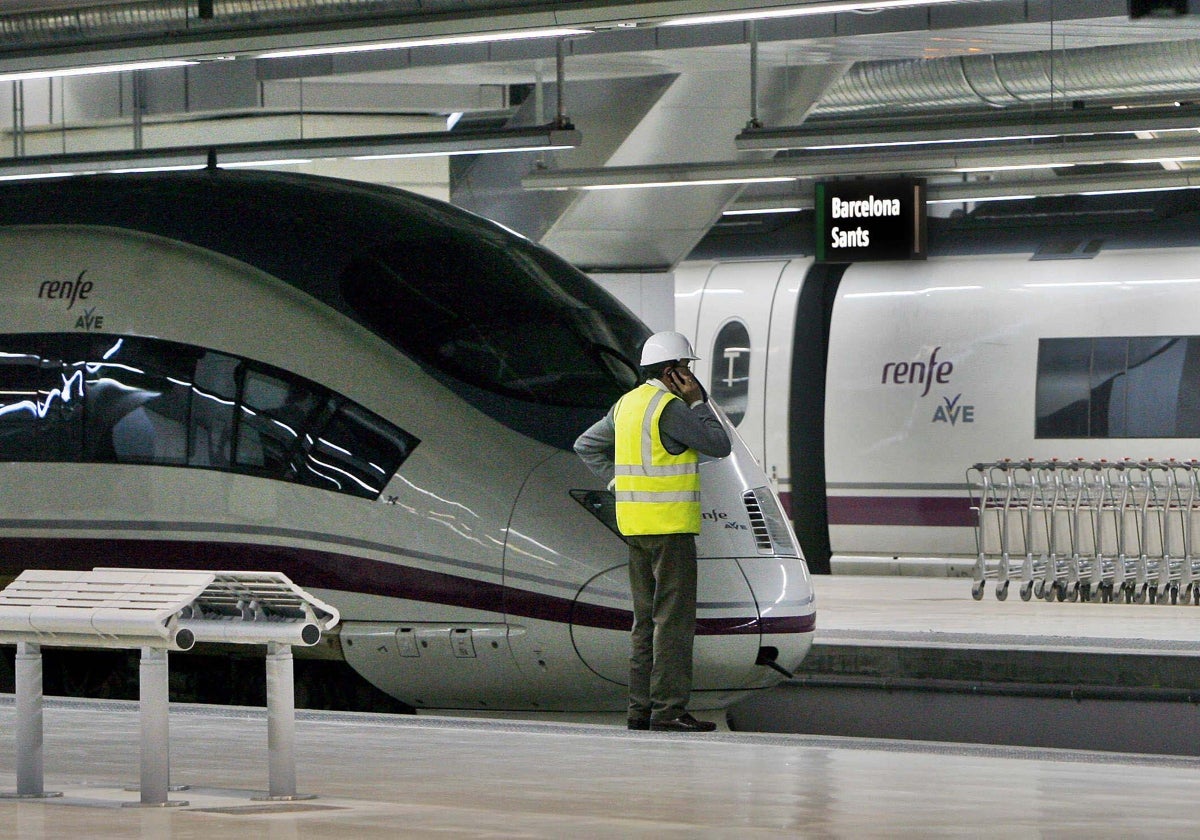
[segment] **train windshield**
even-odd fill
[[[354,257],[343,276],[341,288],[345,300],[366,323],[413,357],[471,385],[524,400],[555,405],[604,409],[637,383],[636,352],[650,332],[637,318],[580,272],[552,254],[518,239],[505,240],[480,238],[478,231],[415,225],[388,247]]]

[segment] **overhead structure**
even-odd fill
[[[278,166],[305,163],[320,159],[380,160],[451,155],[507,153],[572,149],[580,144],[580,132],[547,126],[538,128],[396,134],[212,144],[201,146],[182,146],[0,158],[0,181],[110,172],[193,169],[212,167]]]
[[[424,186],[529,235],[586,269],[628,271],[670,269],[726,210],[795,198],[797,178],[852,176],[864,171],[855,151],[939,145],[954,150],[951,163],[930,162],[932,196],[951,179],[1006,181],[1014,191],[1031,175],[1013,167],[1057,165],[1034,179],[1060,178],[1080,166],[1135,168],[1148,180],[1193,166],[1182,153],[1163,155],[1150,145],[1185,139],[1200,92],[1200,17],[1130,18],[1128,0],[1050,3],[1003,0],[611,0],[530,3],[513,0],[445,0],[434,5],[402,0],[44,0],[12,0],[0,12],[0,114],[12,112],[11,160],[0,158],[6,174],[46,174],[48,152],[76,172],[104,157],[103,169],[141,166],[144,147],[166,143],[190,161],[163,165],[205,165],[196,153],[217,146],[218,165],[304,166],[303,160],[337,161],[312,170]],[[333,147],[424,128],[398,124],[415,116],[441,120],[448,130],[396,144],[457,157],[443,168],[353,167],[332,156]],[[1020,160],[1017,150],[990,148],[984,171],[968,172],[969,146],[1110,144],[1125,139],[1146,153],[1084,161],[1082,150],[1061,161]],[[578,131],[507,156],[479,157],[469,135],[506,133],[533,127]],[[275,147],[249,148],[244,119],[253,115],[279,122],[295,114],[293,130],[271,132]],[[796,172],[792,158],[841,149],[846,169]],[[638,179],[673,189],[604,190]],[[570,97],[570,127],[546,113]],[[543,82],[558,67],[557,89]]]

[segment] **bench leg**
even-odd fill
[[[296,793],[295,738],[295,702],[293,656],[290,645],[272,642],[268,644],[266,664],[268,745],[269,761],[269,793],[265,800],[289,800],[312,799],[315,795],[301,795]]]
[[[20,641],[17,645],[15,665],[16,720],[15,725],[17,791],[0,794],[2,798],[41,798],[61,796],[60,792],[45,792],[44,786],[43,667],[40,644]]]
[[[136,805],[161,807],[188,805],[186,801],[168,801],[169,777],[169,679],[167,651],[148,647],[142,647],[139,671],[139,704],[141,751],[140,802]]]

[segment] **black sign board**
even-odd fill
[[[1193,14],[1200,10],[1196,0],[1129,0],[1129,18],[1134,19],[1149,16],[1166,17]]]
[[[918,179],[892,179],[890,180],[822,182],[816,184],[815,206],[816,256],[818,262],[840,263],[862,261],[926,259],[927,227],[925,181]]]

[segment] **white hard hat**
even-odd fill
[[[640,365],[644,367],[674,360],[696,360],[700,357],[695,355],[688,339],[679,332],[665,331],[656,333],[647,339],[642,349]]]

